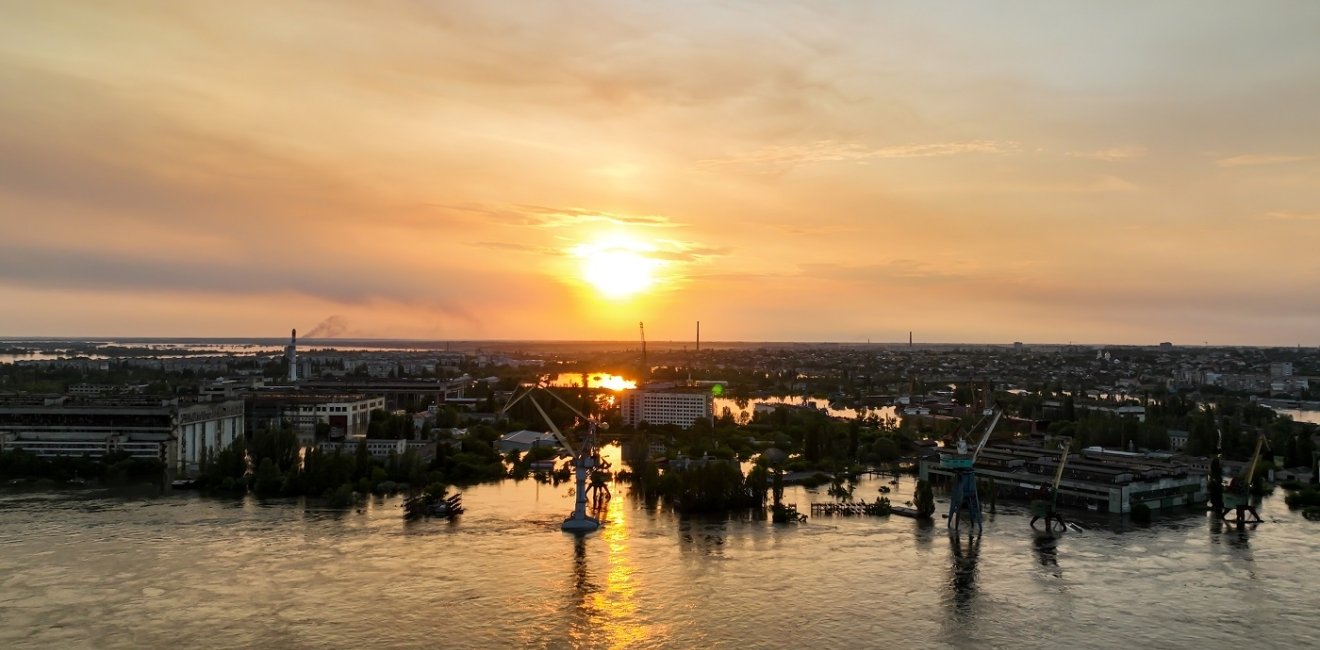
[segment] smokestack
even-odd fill
[[[700,321],[697,321],[696,326],[696,352],[700,353]]]
[[[911,349],[913,346],[913,334],[911,330],[909,333],[909,348]]]
[[[292,329],[290,343],[286,348],[285,353],[288,366],[288,371],[287,378],[289,382],[296,382],[298,378],[296,346],[296,329]]]

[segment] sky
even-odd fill
[[[703,340],[883,342],[1032,342],[1320,345],[1320,3],[1308,2],[518,2],[43,2],[0,1],[0,336],[279,336],[294,326],[305,335],[374,338],[635,340],[644,321],[648,340],[690,340],[700,319]]]

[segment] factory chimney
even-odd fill
[[[287,377],[289,382],[295,382],[298,380],[296,343],[296,328],[291,331],[291,338],[290,343],[285,349],[285,355],[288,368],[288,375]]]

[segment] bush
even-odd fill
[[[1131,518],[1134,523],[1145,524],[1150,524],[1152,517],[1152,512],[1149,506],[1144,503],[1133,503],[1131,510]]]
[[[354,501],[354,494],[353,487],[350,483],[345,483],[332,491],[328,491],[323,495],[326,500],[328,506],[338,508],[350,507]]]
[[[1320,487],[1313,486],[1309,486],[1300,491],[1288,494],[1285,498],[1285,503],[1291,508],[1320,506]]]
[[[917,483],[914,499],[914,504],[919,518],[931,518],[935,510],[933,491],[929,481],[919,479]]]

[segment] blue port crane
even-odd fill
[[[954,476],[951,490],[948,517],[948,525],[951,530],[958,530],[964,522],[978,535],[982,532],[983,521],[974,465],[982,450],[992,434],[1002,415],[1002,411],[998,407],[985,410],[981,419],[964,435],[959,437],[956,453],[941,455],[941,467],[952,470]],[[984,431],[974,449],[969,451],[968,439],[977,429],[983,427]]]
[[[599,529],[601,521],[587,514],[587,481],[600,462],[596,441],[597,429],[607,429],[609,424],[582,413],[554,392],[548,389],[539,381],[521,387],[511,397],[500,413],[502,417],[520,400],[527,399],[541,416],[560,444],[571,456],[575,475],[576,493],[575,509],[572,514],[561,523],[561,530],[566,532],[583,533],[593,532]],[[575,447],[560,430],[532,394],[539,391],[549,395],[577,416],[585,425],[585,433],[580,445]]]

